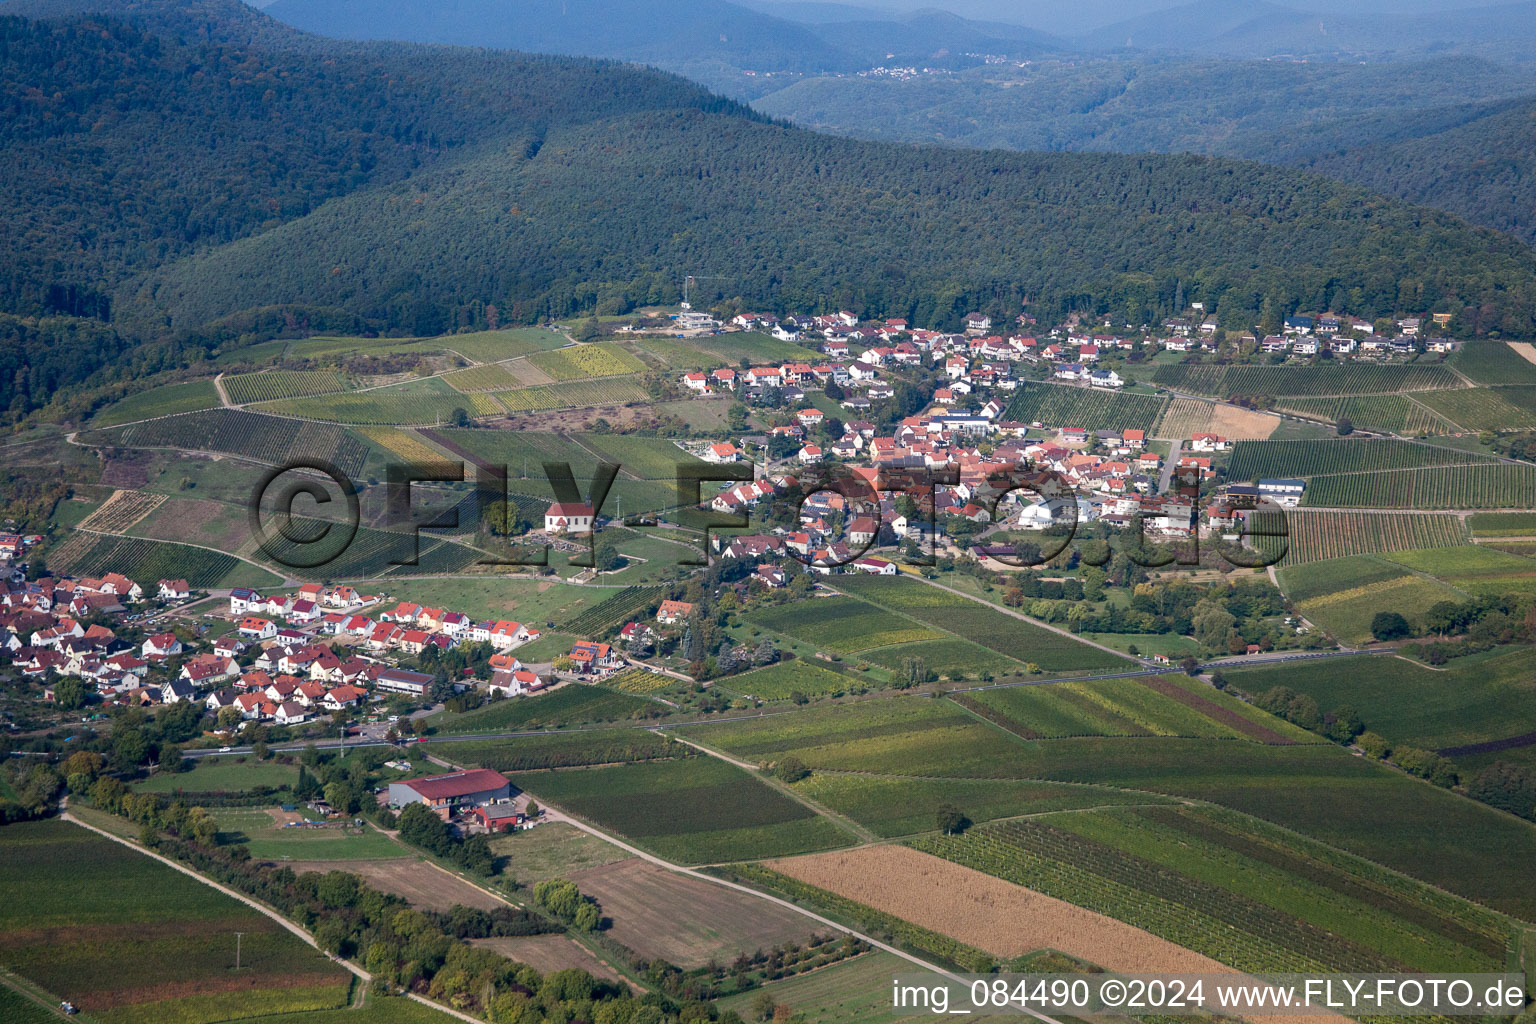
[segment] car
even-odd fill
[[[414,740],[415,743],[423,743],[427,742],[427,737],[416,737]]]
[[[233,749],[229,746],[222,746],[219,750],[220,753],[228,753]]]

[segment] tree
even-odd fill
[[[1371,633],[1379,641],[1388,641],[1400,639],[1410,636],[1412,632],[1411,626],[1401,614],[1393,611],[1383,611],[1375,614],[1371,621]]]
[[[775,766],[774,773],[777,778],[786,783],[794,783],[809,776],[812,772],[803,762],[792,756],[781,759]]]
[[[765,990],[759,990],[754,996],[751,1002],[751,1011],[754,1019],[761,1021],[767,1021],[772,1017],[776,1003],[775,997]]]
[[[472,422],[470,415],[463,407],[456,406],[451,412],[449,419],[452,426],[461,428],[470,426]]]
[[[133,768],[144,762],[149,750],[149,745],[142,729],[128,728],[115,733],[113,743],[113,756],[117,764],[126,768]]]
[[[936,826],[943,835],[958,835],[965,831],[972,823],[970,819],[955,806],[947,803],[939,806],[936,813]]]
[[[53,687],[55,703],[64,710],[71,711],[80,709],[86,704],[87,691],[83,683],[80,679],[72,677],[65,677],[57,681]]]
[[[525,808],[525,814],[530,820],[541,816],[542,810],[535,800],[529,800]]]
[[[1340,416],[1336,423],[1336,432],[1338,436],[1347,436],[1353,433],[1354,427],[1350,418],[1346,416]]]
[[[585,321],[576,333],[576,340],[583,342],[590,342],[602,336],[602,330],[600,322],[595,314]]]

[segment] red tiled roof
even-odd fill
[[[445,799],[502,788],[509,783],[500,773],[487,769],[475,769],[466,771],[415,779],[404,783],[422,797],[431,800]]]

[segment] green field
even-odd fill
[[[1449,369],[1435,364],[1392,365],[1350,364],[1298,366],[1228,366],[1185,364],[1158,367],[1154,375],[1155,382],[1178,391],[1222,399],[1234,396],[1307,396],[1384,394],[1460,387],[1462,382]]]
[[[1476,513],[1468,517],[1468,522],[1474,536],[1479,538],[1536,537],[1536,511],[1525,513]]]
[[[665,710],[663,706],[634,695],[609,690],[599,686],[574,683],[545,693],[496,701],[484,707],[460,714],[445,711],[432,716],[427,721],[436,731],[447,734],[465,734],[560,727],[570,725],[629,720],[640,717],[646,713]]]
[[[1253,481],[1263,478],[1303,478],[1321,475],[1469,464],[1491,464],[1492,460],[1459,450],[1394,439],[1339,439],[1317,441],[1240,441],[1235,445],[1226,470],[1227,479],[1234,482]]]
[[[998,653],[1023,662],[1034,663],[1047,672],[1070,672],[1123,667],[1126,663],[1114,655],[1007,614],[986,604],[904,577],[846,576],[836,579],[836,588],[944,631],[969,640]]]
[[[767,365],[788,362],[804,362],[821,361],[823,357],[815,351],[790,342],[781,341],[766,334],[755,332],[735,332],[712,336],[675,340],[673,344],[693,347],[717,357],[729,365],[735,365],[743,358],[755,365]]]
[[[928,1017],[901,1017],[891,1010],[891,978],[913,970],[911,963],[888,953],[873,951],[828,967],[767,984],[761,990],[772,995],[777,1004],[786,1006],[809,1024],[903,1024],[907,1021],[932,1020]],[[719,1009],[737,1012],[744,1020],[751,1020],[754,991],[729,997],[718,1002]]]
[[[92,427],[108,427],[151,418],[210,409],[219,406],[219,400],[212,381],[205,379],[160,386],[129,395],[102,410],[91,421]]]
[[[927,836],[912,844],[922,849],[1120,919],[1242,970],[1256,971],[1496,970],[1504,965],[1513,930],[1494,915],[1273,828],[1232,813],[1193,808],[1117,808],[1055,815],[974,829],[962,837]]]
[[[712,757],[693,758],[513,775],[512,782],[533,795],[632,840],[666,858],[685,863],[705,863],[786,855],[845,845],[853,838],[827,819],[734,766]]]
[[[284,827],[264,808],[234,807],[210,810],[219,826],[219,844],[243,846],[254,859],[278,861],[393,859],[415,856],[413,851],[392,840],[372,826],[337,828]]]
[[[850,773],[817,772],[794,786],[802,794],[888,838],[934,831],[940,806],[954,806],[974,822],[1057,811],[1145,802],[1160,803],[1163,798],[1108,788],[1034,781],[918,778]]]
[[[194,760],[192,770],[181,772],[158,772],[145,781],[131,786],[137,792],[172,793],[179,791],[190,793],[243,792],[259,787],[277,788],[295,783],[298,777],[298,767],[271,761],[258,761],[253,758],[205,757]]]
[[[1418,572],[1432,575],[1446,583],[1471,595],[1490,594],[1529,593],[1536,590],[1536,560],[1483,546],[1465,546],[1457,548],[1400,551],[1383,554],[1388,560]]]
[[[491,841],[493,852],[509,860],[506,870],[519,884],[530,885],[551,877],[566,877],[575,872],[624,859],[631,854],[608,842],[565,822],[553,822],[497,837]]]
[[[275,400],[261,403],[257,410],[310,420],[359,425],[398,425],[429,426],[450,422],[456,410],[461,409],[472,417],[498,416],[504,413],[505,408],[487,393],[461,394],[436,377],[426,382],[410,382],[414,385],[432,383],[441,388],[400,386],[357,393]]]
[[[443,607],[466,614],[476,621],[505,619],[522,622],[545,631],[546,622],[561,622],[575,617],[614,592],[597,588],[583,587],[542,579],[532,579],[503,576],[489,576],[483,579],[419,580],[402,581],[393,585],[391,595],[432,607]],[[517,653],[522,657],[524,652],[521,648]]]
[[[504,330],[489,331],[450,335],[434,339],[434,344],[456,352],[475,362],[496,362],[568,345],[570,340],[563,334],[542,328],[516,328]]]
[[[571,441],[577,452],[572,457],[584,462],[592,458],[592,451],[605,460],[618,463],[624,473],[647,479],[676,481],[679,466],[704,466],[702,461],[665,438],[654,438],[631,435],[578,433],[571,435]]]
[[[900,670],[905,659],[921,659],[926,669],[938,677],[953,680],[994,678],[1023,672],[1023,666],[1019,662],[964,639],[948,637],[943,639],[896,644],[861,653],[861,659],[894,671]]]
[[[270,1013],[337,1008],[346,1004],[352,977],[275,922],[200,882],[140,853],[66,822],[52,820],[10,825],[0,830],[0,887],[8,895],[0,912],[0,956],[9,969],[103,1022],[192,1024],[244,1018],[262,1010]],[[235,931],[241,931],[241,973],[234,974]]]
[[[1052,427],[1080,427],[1092,430],[1110,430],[1141,429],[1150,432],[1163,411],[1168,399],[1159,396],[1125,393],[1055,384],[1030,382],[1023,385],[1009,402],[1003,418],[1027,423],[1037,421]]]
[[[1536,731],[1536,673],[1524,648],[1457,660],[1446,670],[1436,670],[1402,658],[1376,656],[1227,672],[1228,682],[1253,696],[1283,685],[1314,698],[1325,711],[1346,705],[1354,708],[1368,728],[1396,744],[1436,750],[1499,740]]]
[[[1414,624],[1421,624],[1424,612],[1438,601],[1464,602],[1467,595],[1444,582],[1409,571],[1406,567],[1383,556],[1363,554],[1295,565],[1287,564],[1276,573],[1282,591],[1297,604],[1303,615],[1341,640],[1351,643],[1370,641],[1370,623],[1376,612],[1397,611]]]
[[[864,677],[821,667],[809,660],[801,658],[790,661],[782,661],[766,667],[726,677],[717,681],[714,685],[734,693],[751,696],[759,700],[772,701],[787,700],[796,692],[811,698],[822,697],[843,692],[856,685],[870,685],[875,682]]]
[[[924,627],[905,617],[856,599],[831,597],[761,609],[746,616],[749,623],[794,637],[814,646],[849,655],[888,645],[943,639],[945,634]]]

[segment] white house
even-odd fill
[[[546,513],[545,522],[546,533],[558,534],[569,533],[586,533],[592,531],[596,512],[591,505],[583,503],[555,503],[550,506]]]

